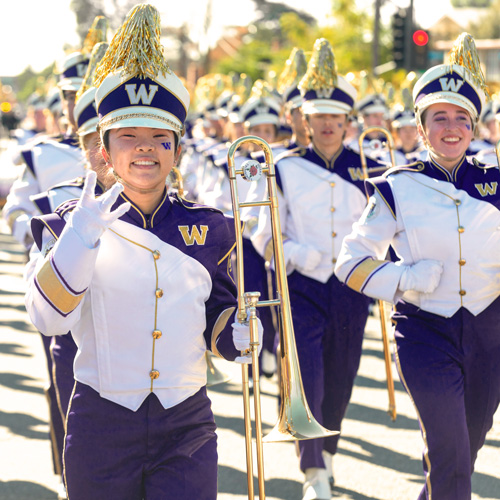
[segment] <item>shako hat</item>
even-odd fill
[[[302,105],[302,110],[304,114],[328,113],[331,114],[349,114],[353,107],[357,93],[356,89],[343,77],[337,74],[336,64],[332,48],[328,40],[322,38],[315,41],[313,52],[308,64],[306,73],[300,81],[298,86],[304,101]]]
[[[106,130],[124,127],[144,127],[171,130],[180,138],[183,133],[184,123],[189,109],[190,95],[180,79],[173,73],[163,55],[163,49],[160,43],[160,17],[156,8],[149,4],[138,4],[129,12],[124,23],[115,34],[105,55],[96,71],[94,84],[97,88],[96,95],[97,110],[99,118],[99,129],[102,136]]]
[[[93,80],[96,69],[105,54],[109,44],[105,42],[100,42],[95,45],[92,52],[85,77],[76,97],[77,98],[74,109],[74,116],[77,128],[78,135],[83,136],[97,131],[98,120],[98,115],[95,101],[96,89],[93,85]]]
[[[294,47],[288,59],[285,64],[285,66],[278,78],[277,89],[281,94],[283,98],[284,104],[288,109],[294,109],[302,105],[303,99],[297,86],[307,70],[307,63],[304,51],[300,48]]]
[[[95,44],[106,40],[108,25],[105,16],[96,16],[85,37],[81,51],[76,51],[66,56],[62,62],[59,71],[59,79],[58,88],[62,91],[66,90],[73,91],[79,91],[89,63],[89,57]]]
[[[398,129],[402,127],[409,126],[416,127],[415,115],[413,111],[406,109],[401,110],[397,110],[394,114],[391,121],[392,127]]]
[[[60,64],[58,76],[59,76],[58,88],[62,91],[77,91],[80,87],[88,65],[88,59],[81,51],[76,51],[64,57],[64,59]]]
[[[263,80],[255,80],[249,99],[242,105],[240,112],[241,120],[247,128],[262,124],[272,124],[278,126],[280,123],[281,103],[276,97],[270,84]]]
[[[375,94],[369,94],[367,95],[356,103],[356,110],[359,114],[363,115],[367,115],[377,113],[388,113],[388,108],[385,97],[381,94],[377,93]]]

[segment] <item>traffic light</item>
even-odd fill
[[[396,68],[405,68],[406,66],[405,56],[406,36],[407,12],[403,9],[398,9],[393,15],[391,24],[393,43],[392,52],[393,56],[393,60],[396,64]]]
[[[429,49],[429,36],[427,31],[421,29],[417,29],[413,31],[412,38],[412,48],[411,52],[412,56],[411,70],[427,70],[429,65],[428,57]]]

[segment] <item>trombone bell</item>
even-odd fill
[[[282,234],[280,225],[277,198],[278,191],[271,148],[263,139],[253,136],[245,136],[235,141],[230,147],[228,153],[228,166],[231,188],[237,245],[237,261],[236,272],[240,311],[246,316],[244,303],[241,299],[245,293],[244,289],[242,247],[242,235],[240,219],[240,207],[259,206],[269,206],[271,214],[272,235],[276,273],[277,299],[257,303],[257,306],[278,306],[280,322],[280,386],[281,402],[278,421],[270,434],[262,440],[266,442],[291,441],[328,437],[339,434],[339,431],[330,431],[318,423],[310,411],[303,388],[294,335],[284,257]],[[237,190],[236,175],[243,175],[246,179],[245,170],[249,171],[248,175],[257,180],[261,173],[266,173],[268,198],[266,201],[240,203]],[[256,144],[262,148],[265,155],[266,166],[263,170],[259,162],[252,160],[245,162],[247,166],[237,171],[233,160],[237,149],[244,142]],[[254,370],[258,371],[258,366],[254,366]]]
[[[231,380],[231,376],[218,369],[215,365],[212,359],[212,355],[206,351],[207,375],[207,387],[213,386],[227,382]]]

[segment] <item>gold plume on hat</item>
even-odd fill
[[[209,73],[198,78],[194,92],[194,99],[197,107],[202,107],[207,105],[207,103],[215,104],[216,100],[225,92],[232,91],[233,87],[232,80],[232,76],[218,73]]]
[[[254,82],[249,98],[250,99],[263,99],[269,97],[275,97],[272,86],[269,83],[262,79],[259,79]]]
[[[326,38],[316,39],[314,46],[312,55],[307,67],[307,71],[299,83],[298,87],[300,91],[317,90],[327,88],[333,88],[337,86],[338,77],[335,59],[331,45]]]
[[[107,40],[108,20],[103,16],[96,16],[85,38],[81,52],[86,55],[91,54],[94,47],[97,43],[106,42]]]
[[[105,55],[96,71],[94,84],[97,88],[107,75],[120,70],[123,76],[143,78],[149,77],[153,79],[160,74],[164,75],[172,73],[163,55],[163,48],[160,43],[161,30],[159,13],[155,7],[149,4],[138,4],[128,13],[124,23],[115,34]]]
[[[76,95],[76,101],[80,98],[83,93],[93,86],[93,81],[96,69],[99,64],[103,58],[109,45],[108,43],[104,42],[100,42],[95,45],[92,51],[87,69],[82,83]]]
[[[475,84],[481,88],[489,99],[490,95],[480,63],[474,39],[469,33],[464,32],[458,36],[449,54],[449,59],[450,65],[456,64],[467,68],[470,72]]]
[[[295,84],[296,86],[307,71],[307,63],[304,51],[300,48],[294,47],[288,59],[285,64],[285,66],[278,78],[277,86],[278,92],[283,93],[288,88]]]

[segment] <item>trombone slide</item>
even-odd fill
[[[390,352],[390,343],[387,331],[387,327],[384,302],[381,300],[376,301],[379,309],[381,328],[386,375],[389,403],[388,413],[394,422],[397,416],[396,412],[395,395],[394,382],[392,372],[392,364]],[[364,130],[360,135],[358,141],[363,173],[363,177],[367,180],[368,176],[367,163],[363,148],[363,141],[365,136],[372,132],[379,132],[386,136],[388,144],[392,166],[395,167],[394,146],[392,136],[386,128],[382,127],[371,127]]]

